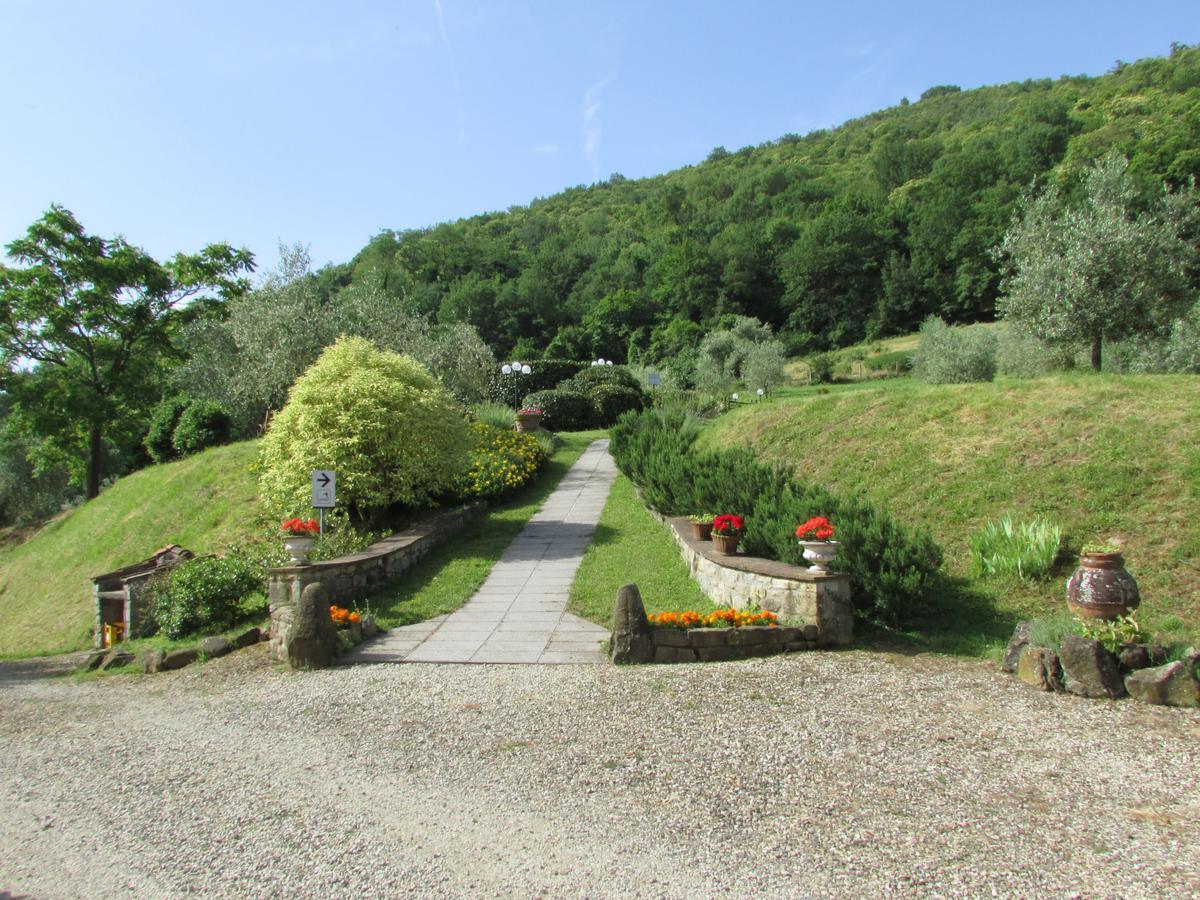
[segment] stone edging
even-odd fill
[[[769,626],[682,629],[672,628],[650,628],[650,636],[654,646],[653,663],[663,663],[710,661],[720,661],[770,655],[785,652],[817,649],[818,630],[814,624],[803,627]]]
[[[444,540],[459,532],[486,509],[486,503],[479,501],[459,508],[439,512],[372,545],[362,552],[306,565],[268,569],[271,651],[276,659],[287,660],[286,645],[301,594],[309,584],[321,583],[331,601],[339,604],[361,598],[402,574]]]
[[[670,527],[691,574],[703,592],[716,604],[742,609],[752,604],[775,613],[781,618],[800,620],[807,627],[814,627],[817,633],[806,641],[822,646],[846,646],[853,642],[853,607],[849,576],[844,574],[815,575],[803,568],[757,557],[718,554],[710,542],[692,538],[690,521],[686,517],[662,518]]]

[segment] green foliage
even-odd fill
[[[183,412],[189,403],[183,398],[167,398],[160,402],[152,414],[144,442],[147,451],[155,463],[162,463],[175,458],[177,454],[173,441],[175,429]]]
[[[1092,618],[1076,618],[1076,631],[1083,636],[1098,642],[1113,654],[1119,653],[1125,644],[1136,643],[1147,643],[1148,639],[1143,634],[1136,617],[1136,611],[1127,615],[1119,616],[1112,620],[1103,620]]]
[[[1194,189],[1147,200],[1140,196],[1125,157],[1114,150],[1087,170],[1080,202],[1069,202],[1055,184],[1022,202],[1020,219],[1007,231],[1000,248],[1008,258],[1008,273],[997,313],[1020,324],[1050,344],[1090,347],[1093,369],[1101,369],[1103,342],[1164,327],[1194,301],[1194,267],[1200,257],[1193,235],[1199,220]]]
[[[210,289],[229,299],[246,289],[241,274],[254,268],[251,253],[222,244],[208,246],[196,255],[179,254],[163,265],[120,237],[109,239],[87,234],[71,212],[55,204],[6,250],[19,266],[0,265],[0,360],[6,375],[5,388],[13,404],[9,425],[37,440],[39,452],[75,462],[86,497],[97,496],[105,470],[105,434],[120,435],[124,448],[137,447],[146,425],[142,413],[157,393],[157,364],[173,352],[173,329],[190,313],[183,309],[185,302]]]
[[[912,359],[913,355],[911,351],[903,350],[899,350],[868,355],[864,358],[863,364],[867,369],[875,371],[890,371],[898,374],[902,372],[911,370],[913,364]]]
[[[172,443],[177,456],[186,456],[214,446],[219,446],[230,441],[232,429],[232,421],[228,413],[216,402],[205,400],[194,400],[187,404],[180,415],[172,435]]]
[[[1058,555],[1061,544],[1061,527],[1039,516],[1028,522],[1016,522],[1007,516],[997,521],[990,521],[971,539],[970,546],[974,574],[978,576],[1008,576],[1031,580],[1046,579]]]
[[[599,384],[591,390],[590,396],[595,408],[594,424],[600,427],[605,427],[614,423],[624,413],[643,409],[646,404],[645,394],[641,390],[616,383],[612,384]]]
[[[1052,372],[1072,368],[1074,352],[1069,348],[1056,347],[1042,341],[1023,327],[1013,324],[997,326],[996,347],[996,367],[999,374],[1012,377],[1031,378],[1046,375]]]
[[[153,617],[158,627],[168,638],[175,639],[201,632],[218,632],[233,626],[241,613],[240,603],[245,596],[265,590],[265,572],[245,556],[231,554],[223,557],[204,557],[186,561],[174,567],[164,576],[153,581],[148,589]]]
[[[470,426],[471,445],[467,470],[460,478],[458,493],[465,498],[494,498],[523,487],[536,477],[538,470],[550,458],[535,435],[478,422]]]
[[[596,415],[595,405],[590,397],[577,391],[555,389],[538,391],[524,397],[523,406],[537,408],[543,410],[542,425],[553,431],[580,431],[590,427]]]
[[[686,515],[697,509],[717,509],[745,516],[747,529],[742,543],[747,553],[802,565],[802,552],[793,534],[797,524],[819,514],[835,522],[842,547],[837,565],[852,576],[857,615],[892,625],[910,618],[920,610],[943,561],[940,550],[926,531],[903,527],[882,511],[861,499],[836,496],[818,485],[801,483],[783,471],[760,464],[749,450],[733,449],[698,454],[693,447],[697,432],[680,413],[663,415],[651,411],[623,416],[612,430],[611,451],[621,470],[639,486],[648,505],[667,515]]]
[[[913,371],[916,376],[930,384],[961,383],[993,380],[996,370],[996,337],[991,331],[979,327],[949,326],[938,317],[930,317],[921,326],[919,347],[913,358]]]
[[[325,351],[292,388],[287,405],[275,418],[262,444],[261,493],[268,506],[280,516],[309,508],[311,475],[313,469],[334,469],[338,475],[337,503],[360,518],[370,517],[392,504],[421,505],[452,488],[465,467],[468,442],[466,414],[446,391],[416,361],[376,348],[363,338],[344,338]]]
[[[1037,618],[1030,621],[1029,634],[1029,643],[1034,646],[1050,648],[1057,652],[1060,648],[1062,638],[1068,634],[1079,634],[1079,621],[1076,617],[1063,613],[1057,615]]]
[[[589,363],[566,359],[548,358],[525,362],[531,369],[529,376],[517,371],[505,375],[498,367],[490,376],[487,389],[488,399],[493,403],[514,408],[521,406],[523,398],[530,393],[553,389],[576,374],[589,368]]]
[[[835,354],[824,352],[814,354],[808,358],[807,362],[812,382],[818,384],[827,384],[833,381],[835,367],[837,360]]]

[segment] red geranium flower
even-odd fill
[[[835,528],[827,518],[818,516],[810,519],[797,527],[796,532],[796,537],[801,540],[810,540],[827,541],[832,539],[835,533]]]
[[[282,530],[287,534],[295,536],[312,536],[319,533],[320,527],[317,521],[312,519],[307,520],[303,520],[299,518],[294,518],[285,520],[281,523]]]
[[[716,516],[713,520],[713,526],[712,533],[723,536],[734,536],[742,534],[745,529],[745,525],[744,518],[740,516],[731,514],[724,514]]]

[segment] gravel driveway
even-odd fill
[[[154,677],[119,676],[92,682],[7,677],[0,671],[0,895],[157,897],[193,893],[252,896],[876,896],[981,895],[1166,897],[1200,893],[1200,713],[1043,695],[981,664],[860,652],[815,653],[723,664],[661,667],[376,665],[295,675],[277,670],[260,646],[214,662]]]

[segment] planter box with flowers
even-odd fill
[[[712,543],[694,538],[687,517],[668,519],[689,570],[701,589],[715,604],[741,610],[752,606],[773,613],[779,618],[814,626],[816,631],[811,641],[820,646],[847,646],[853,641],[853,611],[850,576],[829,569],[828,554],[831,549],[836,552],[836,542],[831,540],[834,528],[826,519],[811,520],[798,527],[797,536],[804,542],[811,536],[825,563],[816,562],[807,569],[775,561],[738,554],[722,554]],[[736,541],[746,526],[742,517],[729,515],[723,518],[738,520],[727,524],[726,528],[737,532]],[[718,530],[714,527],[714,542]]]
[[[614,611],[610,652],[614,663],[665,663],[722,661],[814,649],[819,646],[819,630],[816,625],[780,626],[776,615],[770,611],[724,608],[708,614],[701,614],[693,610],[665,612],[647,616],[636,585],[629,584],[620,589]]]

